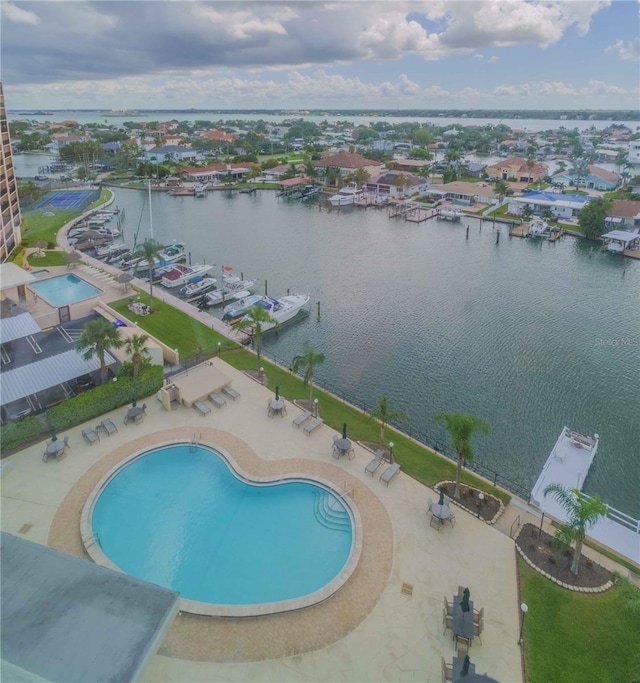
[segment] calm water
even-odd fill
[[[91,522],[105,554],[122,569],[133,576],[179,591],[184,598],[219,604],[257,604],[289,599],[311,594],[332,581],[344,567],[351,553],[352,533],[351,520],[342,503],[325,489],[308,482],[291,482],[268,486],[252,486],[234,477],[223,459],[213,451],[200,447],[193,452],[188,445],[182,444],[156,450],[134,461],[116,474],[98,498]],[[322,497],[328,498],[339,513],[339,529],[320,522],[317,510]]]
[[[32,283],[28,286],[49,302],[54,306],[59,307],[79,302],[85,299],[93,297],[102,293],[100,289],[80,278],[72,274],[58,276],[37,282]]]
[[[385,394],[394,409],[410,412],[413,430],[433,441],[446,442],[446,431],[432,418],[442,410],[474,414],[491,424],[491,434],[474,440],[477,460],[531,489],[564,424],[587,434],[600,433],[601,446],[585,490],[598,493],[611,504],[640,518],[640,381],[640,263],[601,252],[580,240],[567,237],[555,244],[507,237],[502,227],[499,246],[490,224],[468,219],[457,225],[438,221],[416,224],[388,219],[386,210],[319,211],[317,204],[285,203],[269,191],[248,195],[214,192],[204,199],[153,194],[154,236],[161,241],[184,240],[195,261],[234,266],[234,272],[268,283],[269,293],[275,296],[297,291],[310,293],[312,302],[321,302],[321,321],[314,315],[265,340],[265,348],[287,363],[309,343],[327,359],[316,371],[316,379],[356,403],[370,408]],[[130,244],[140,223],[140,241],[150,233],[146,193],[119,189],[115,203],[126,209],[125,238]],[[465,240],[465,225],[470,224],[470,238]]]

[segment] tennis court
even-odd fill
[[[35,211],[67,212],[74,211],[81,211],[89,206],[100,197],[100,189],[93,189],[91,190],[79,190],[57,191],[48,193],[30,210]]]

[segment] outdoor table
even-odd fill
[[[441,505],[437,503],[431,504],[431,511],[433,516],[442,522],[450,518],[451,516],[451,511],[448,505],[444,504]]]
[[[128,409],[125,420],[125,424],[131,421],[135,421],[146,411],[140,406],[136,406]]]
[[[59,439],[48,444],[46,448],[46,457],[52,456],[53,457],[58,458],[58,456],[62,454],[67,446],[67,443],[63,440]]]
[[[278,414],[282,416],[286,414],[285,401],[282,397],[278,399],[274,399],[270,401],[269,406],[269,415],[273,415]]]
[[[464,662],[464,657],[460,658],[455,656],[454,655],[452,665],[452,682],[455,683],[459,682],[462,683],[467,680],[467,677],[462,677],[461,674]],[[475,664],[470,661],[469,666],[468,676],[475,674]]]
[[[473,601],[469,599],[469,612],[462,612],[461,606],[462,596],[454,595],[453,599],[452,622],[452,630],[457,642],[458,635],[467,639],[471,642],[474,636],[474,620]]]
[[[347,454],[353,454],[353,449],[352,442],[347,438],[340,438],[333,444],[338,452],[339,456]]]

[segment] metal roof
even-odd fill
[[[614,230],[600,236],[604,239],[611,239],[622,242],[626,243],[631,242],[635,240],[640,238],[640,234],[634,232],[618,230]]]
[[[25,312],[12,316],[2,318],[0,322],[0,343],[3,344],[35,334],[42,332],[40,327],[29,312]]]
[[[13,680],[12,673],[19,669],[34,675],[16,680],[45,680],[73,683],[96,681],[124,683],[139,680],[144,669],[155,652],[178,610],[179,593],[157,586],[2,531],[0,546],[2,569],[1,579],[2,679]]]
[[[14,288],[18,286],[30,283],[36,280],[36,279],[33,275],[14,263],[10,262],[0,264],[0,291],[7,289]]]
[[[97,371],[100,367],[99,359],[95,356],[90,360],[83,359],[80,352],[73,349],[62,353],[38,360],[18,368],[2,372],[0,387],[0,404],[5,404],[58,385],[84,375]],[[112,355],[106,352],[105,361],[108,366],[116,362]]]

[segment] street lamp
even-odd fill
[[[259,375],[260,383],[263,384],[263,376],[264,368],[261,366],[259,369]]]
[[[221,351],[221,342],[218,342],[217,344],[218,352],[218,356],[220,359]]]
[[[480,514],[481,508],[484,498],[484,494],[481,492],[479,492],[478,497],[478,518],[480,518]]]
[[[316,397],[314,400],[314,417],[317,418],[318,416],[318,400]]]
[[[394,444],[391,440],[391,442],[389,442],[390,454],[390,462],[393,462],[394,457],[393,454],[393,450]]]
[[[520,607],[522,614],[520,633],[519,639],[517,644],[520,645],[522,644],[523,634],[523,630],[526,613],[528,612],[528,608],[527,604],[523,602],[520,606]]]

